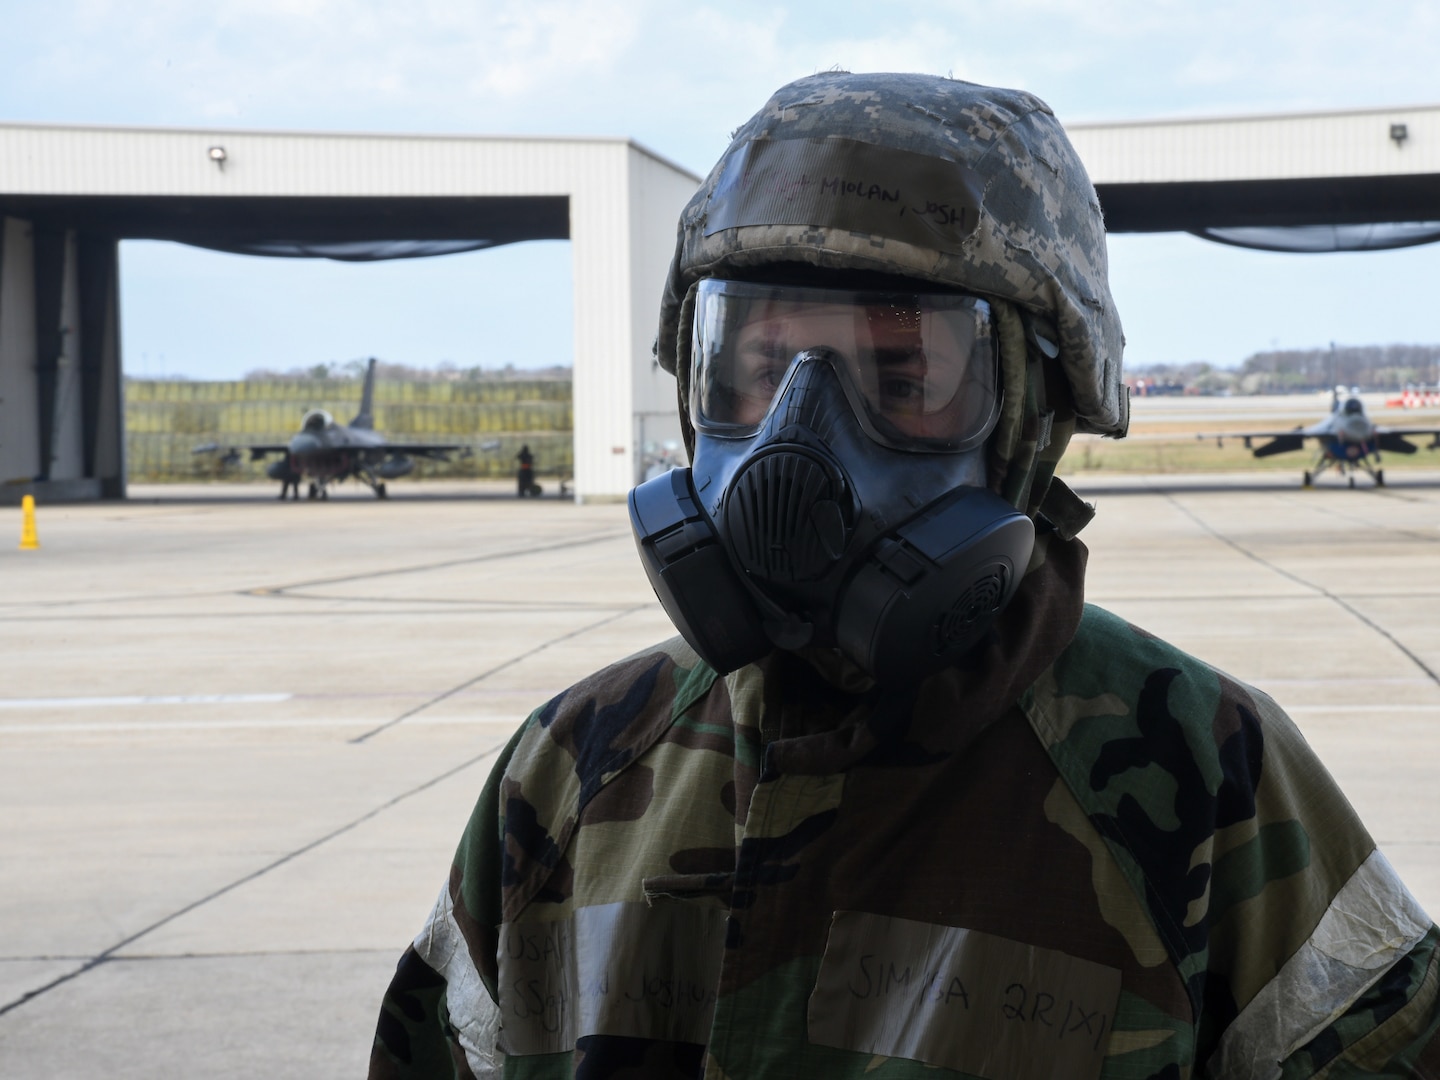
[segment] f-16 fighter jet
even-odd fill
[[[1356,472],[1363,471],[1379,486],[1385,485],[1381,453],[1414,454],[1418,448],[1405,436],[1430,436],[1432,441],[1427,449],[1440,449],[1440,428],[1406,427],[1381,427],[1371,422],[1355,390],[1346,396],[1343,387],[1335,387],[1330,415],[1315,424],[1282,431],[1259,431],[1200,434],[1196,438],[1215,438],[1222,445],[1225,438],[1240,438],[1256,458],[1302,450],[1307,439],[1317,442],[1317,453],[1311,467],[1303,472],[1302,486],[1309,488],[1318,476],[1333,466],[1354,488]],[[1257,447],[1251,446],[1254,439],[1271,440]]]
[[[309,477],[308,498],[328,499],[328,485],[353,477],[369,486],[379,499],[387,496],[385,481],[400,478],[413,471],[415,456],[445,461],[451,451],[471,452],[469,447],[461,444],[394,443],[373,429],[373,393],[376,359],[369,359],[359,411],[348,425],[338,424],[327,411],[317,408],[305,414],[301,429],[285,444],[262,444],[229,448],[224,459],[228,463],[238,462],[241,452],[248,452],[253,462],[277,453],[285,456],[266,467],[268,476],[282,482],[281,499],[291,490],[297,500],[301,482]],[[220,447],[213,443],[195,447],[195,452],[215,451]]]

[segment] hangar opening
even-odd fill
[[[349,477],[338,491],[373,490],[372,481],[408,477],[387,487],[390,494],[435,494],[436,489],[413,488],[412,481],[514,477],[520,449],[530,447],[545,495],[567,495],[573,472],[573,305],[571,244],[566,240],[537,240],[423,257],[356,260],[256,257],[164,241],[126,240],[119,247],[128,485],[216,481],[266,484],[287,471],[284,453],[250,454],[246,446],[287,446],[310,411],[319,409],[346,425],[359,413],[368,359],[377,359],[371,418],[374,432],[395,444],[460,446],[440,457],[398,452]]]
[[[28,238],[35,270],[36,342],[36,437],[40,467],[33,475],[55,495],[119,495],[117,425],[105,414],[115,407],[114,362],[119,318],[117,243],[128,240],[168,241],[233,254],[360,263],[456,254],[527,241],[569,239],[569,201],[564,195],[510,198],[390,199],[242,198],[156,199],[148,198],[14,199],[7,209],[29,225],[28,231],[11,217],[12,243],[23,249]],[[245,330],[220,322],[216,331],[243,335]]]

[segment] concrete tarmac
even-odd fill
[[[512,485],[395,485],[388,501],[342,491],[324,503],[278,504],[271,489],[246,487],[133,488],[130,502],[39,509],[40,551],[18,552],[19,510],[0,510],[0,1070],[3,1078],[134,1077],[351,1077],[363,1075],[380,996],[401,950],[418,929],[445,879],[454,845],[495,753],[526,713],[577,678],[673,632],[637,564],[624,506],[514,499]],[[1272,694],[1287,707],[1422,903],[1440,912],[1440,617],[1440,473],[1408,472],[1384,490],[1329,485],[1301,492],[1292,476],[1090,477],[1074,482],[1100,509],[1084,538],[1091,550],[1088,597]]]

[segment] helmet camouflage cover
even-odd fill
[[[679,377],[683,410],[688,382],[693,285],[702,278],[751,275],[775,264],[803,264],[830,271],[867,271],[955,288],[1014,304],[1053,325],[1059,363],[1073,397],[1076,430],[1122,437],[1128,425],[1128,402],[1121,382],[1122,330],[1108,287],[1104,225],[1100,206],[1083,165],[1047,105],[1030,94],[928,75],[829,72],[785,85],[742,127],[684,211],[662,302],[657,358],[662,367]]]

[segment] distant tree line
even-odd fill
[[[1342,347],[1261,351],[1246,358],[1238,368],[1218,368],[1200,360],[1182,364],[1156,364],[1126,368],[1127,377],[1181,386],[1195,392],[1209,393],[1225,392],[1247,394],[1319,391],[1336,385],[1355,386],[1368,390],[1400,390],[1406,386],[1433,385],[1440,381],[1440,345],[1343,346]]]
[[[461,382],[466,381],[571,379],[571,366],[557,365],[541,368],[517,368],[512,364],[488,368],[477,365],[463,367],[449,361],[443,361],[435,367],[429,368],[378,360],[376,366],[376,378],[381,381],[433,382]],[[332,379],[358,379],[363,378],[369,359],[355,359],[341,362],[335,361],[285,369],[255,368],[244,374],[245,381],[303,381]]]

